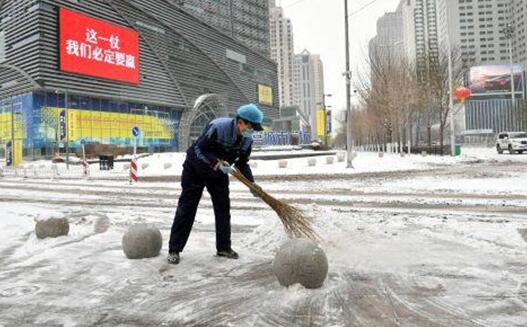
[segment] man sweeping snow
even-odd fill
[[[180,254],[183,250],[189,237],[203,190],[206,187],[211,196],[215,217],[217,255],[232,259],[237,259],[238,255],[231,247],[230,203],[229,192],[229,175],[232,163],[248,180],[255,182],[248,162],[252,147],[252,132],[262,130],[263,114],[255,104],[247,104],[237,109],[237,118],[218,118],[209,123],[204,132],[188,149],[181,179],[182,190],[170,235],[168,262],[174,264],[178,264],[180,260]]]

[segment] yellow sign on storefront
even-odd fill
[[[260,104],[262,104],[272,106],[273,104],[273,94],[272,87],[260,84],[258,86],[258,100]]]
[[[14,139],[22,139],[25,137],[24,128],[21,115],[19,114],[12,115],[12,112],[5,112],[0,114],[0,138],[5,141],[10,140],[13,136],[12,130],[14,122]]]
[[[169,140],[173,138],[173,132],[171,124],[161,117],[137,114],[120,113],[73,109],[67,109],[67,140],[73,143],[82,139],[99,139],[122,138],[132,138],[131,129],[136,126],[142,131],[142,135],[144,139],[164,139]],[[60,113],[64,108],[49,107],[42,110],[54,116],[58,125]]]
[[[25,137],[25,131],[22,114],[15,112],[14,116],[11,112],[4,112],[0,114],[0,138],[4,146],[7,154],[7,143],[12,142],[14,137],[14,146],[12,146],[11,150],[14,155],[13,160],[15,168],[17,167],[22,163],[23,153],[23,141]]]
[[[15,140],[14,145],[14,167],[17,167],[21,165],[22,164],[23,156],[23,141],[21,140]]]
[[[323,108],[319,108],[321,109],[317,110],[317,133],[318,137],[322,138],[326,136],[326,112]]]

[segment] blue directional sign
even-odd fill
[[[13,142],[9,141],[6,144],[6,166],[12,166],[13,164],[13,150],[12,143]]]
[[[326,133],[329,134],[332,132],[332,115],[331,111],[327,111],[326,114]]]
[[[134,127],[133,126],[132,131],[133,136],[138,137],[140,133],[140,129],[138,127]]]
[[[80,141],[81,145],[86,145],[86,141],[87,140],[83,139]]]

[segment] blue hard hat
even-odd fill
[[[252,104],[247,104],[242,106],[238,108],[237,112],[237,116],[242,119],[248,121],[252,126],[255,131],[261,131],[264,129],[261,125],[263,121],[264,116],[262,112],[256,105],[251,103]]]

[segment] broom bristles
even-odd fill
[[[316,241],[322,240],[314,230],[311,224],[311,219],[306,216],[303,211],[277,199],[267,193],[250,181],[238,170],[234,169],[232,175],[254,192],[276,212],[282,223],[288,236],[292,238],[307,238]]]

